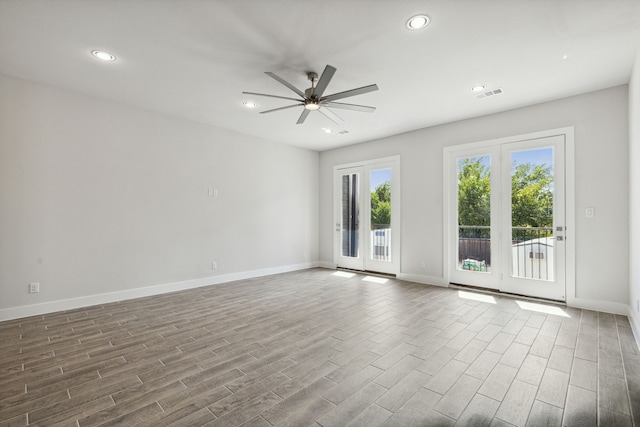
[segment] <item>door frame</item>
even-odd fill
[[[501,187],[509,201],[501,204],[501,233],[506,239],[502,244],[502,260],[505,274],[501,281],[501,288],[503,292],[529,295],[526,292],[531,292],[533,296],[565,301],[567,292],[566,281],[566,243],[564,239],[566,222],[564,212],[566,205],[565,199],[564,148],[565,144],[563,135],[532,139],[515,143],[500,144],[502,164]],[[541,145],[553,147],[553,174],[553,235],[551,239],[555,240],[552,253],[554,280],[550,281],[526,278],[513,274],[513,249],[510,243],[508,250],[506,244],[512,242],[512,212],[511,195],[512,175],[511,154],[515,152],[539,149]],[[562,279],[564,285],[559,298],[557,293],[559,289],[553,284]]]
[[[452,212],[452,193],[451,189],[452,181],[452,175],[450,158],[453,152],[464,150],[479,150],[504,144],[524,141],[555,136],[564,136],[565,144],[565,166],[564,170],[565,182],[565,287],[565,302],[571,304],[576,301],[575,282],[575,257],[576,239],[575,226],[576,222],[575,215],[575,159],[574,126],[566,127],[525,134],[444,147],[443,152],[443,263],[443,275],[446,283],[450,284],[450,264],[452,257],[453,243],[453,226],[457,218],[457,212]]]
[[[334,221],[335,225],[334,246],[334,261],[335,265],[341,264],[342,268],[358,270],[364,270],[364,261],[366,254],[364,250],[364,219],[366,214],[364,204],[364,195],[362,189],[365,170],[364,166],[351,166],[334,170]],[[342,206],[343,188],[340,178],[350,175],[358,174],[357,187],[357,207],[359,220],[357,227],[357,241],[358,257],[342,256],[343,251],[342,228],[343,204]]]
[[[340,240],[336,231],[337,220],[341,214],[340,209],[341,207],[338,201],[340,189],[336,181],[337,173],[341,170],[362,167],[365,173],[379,165],[383,168],[386,167],[391,167],[392,171],[392,180],[391,203],[392,208],[391,219],[391,227],[392,231],[391,244],[391,253],[392,261],[389,269],[379,272],[397,275],[400,275],[401,255],[401,204],[400,155],[392,156],[342,164],[333,166],[332,186],[333,190],[333,212],[332,216],[333,222],[332,226],[333,234],[333,264],[338,267],[338,260],[340,249]],[[369,196],[369,190],[367,187],[366,191],[361,191],[361,215],[365,220],[360,223],[361,227],[370,222],[370,208],[369,203],[365,202],[365,195]],[[366,272],[366,246],[370,245],[369,237],[363,236],[363,242],[367,242],[363,247],[363,261]],[[362,185],[370,183],[368,175],[365,181],[363,172]]]

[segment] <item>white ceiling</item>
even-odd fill
[[[640,41],[640,0],[190,0],[0,0],[0,73],[104,98],[156,112],[180,117],[284,143],[320,151],[467,118],[474,117],[627,83]],[[317,112],[312,112],[303,125],[294,124],[302,111],[296,108],[262,115],[257,112],[290,104],[286,100],[245,96],[242,90],[295,97],[294,93],[263,73],[271,70],[301,89],[308,87],[307,70],[321,73],[327,63],[338,69],[325,95],[376,83],[381,90],[340,101],[378,107],[375,113],[334,110],[346,121],[339,127]],[[425,13],[433,20],[426,29],[410,32],[405,25],[408,18],[417,13]],[[482,83],[489,89],[503,88],[503,94],[478,100],[469,88]],[[118,56],[114,63],[101,63],[90,55],[92,49],[105,49]],[[247,110],[242,102],[250,99],[258,102],[258,109]],[[321,131],[324,126],[334,130],[330,135]]]

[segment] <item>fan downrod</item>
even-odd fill
[[[304,93],[306,99],[305,102],[305,108],[312,110],[320,108],[319,106],[315,107],[313,106],[307,107],[311,101],[312,104],[317,104],[317,102],[312,102],[317,100],[317,97],[315,95],[315,84],[318,80],[318,74],[314,72],[308,72],[307,75],[308,78],[311,82],[311,87],[306,89]]]

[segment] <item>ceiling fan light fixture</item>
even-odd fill
[[[256,107],[258,105],[254,102],[248,101],[243,102],[243,104],[246,108],[250,108],[251,109]]]
[[[319,109],[320,108],[320,104],[317,101],[309,100],[305,102],[304,108],[311,111],[315,111]]]
[[[106,62],[112,62],[116,60],[116,56],[111,53],[106,51],[98,50],[94,50],[90,53],[96,58]]]
[[[421,29],[425,27],[429,24],[430,20],[430,19],[427,15],[421,14],[422,15],[417,15],[412,17],[407,21],[406,25],[408,29],[413,30],[417,30]]]

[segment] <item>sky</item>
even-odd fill
[[[386,168],[384,169],[378,169],[370,171],[370,191],[372,191],[381,184],[387,182],[391,182],[391,168]]]
[[[512,152],[511,156],[512,160],[519,164],[529,163],[538,164],[542,164],[553,165],[553,149],[549,147],[550,148],[544,148],[533,150],[520,151]]]
[[[553,165],[553,148],[549,147],[547,148],[543,148],[531,150],[515,151],[511,152],[511,160],[518,164],[532,163],[533,164],[542,164]],[[480,157],[482,158],[482,165],[486,166],[490,166],[490,155]]]

